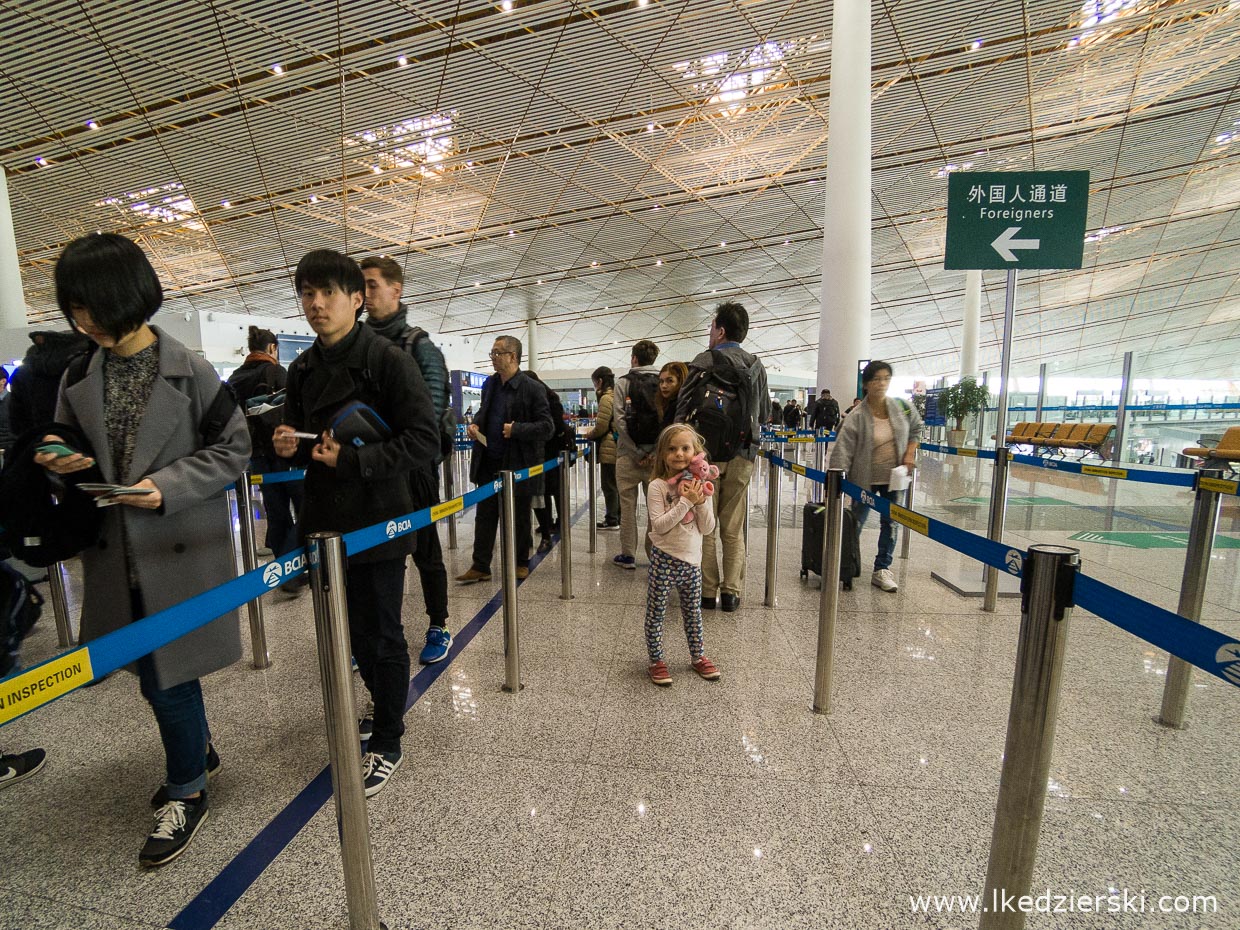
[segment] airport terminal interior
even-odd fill
[[[36,331],[65,329],[52,274],[66,244],[90,232],[120,232],[143,247],[165,288],[156,323],[228,375],[243,361],[246,325],[270,327],[289,347],[311,344],[292,279],[300,256],[320,247],[399,261],[410,318],[443,346],[463,413],[492,367],[487,354],[497,336],[523,339],[526,366],[590,414],[596,365],[626,372],[637,340],[654,340],[661,365],[705,350],[716,304],[735,299],[749,308],[747,348],[764,363],[776,404],[830,389],[845,408],[859,389],[850,377],[823,382],[841,312],[866,316],[866,357],[894,367],[892,394],[931,406],[908,508],[934,525],[986,536],[997,463],[982,454],[1012,432],[1003,545],[1078,548],[1082,574],[1163,611],[1181,611],[1190,568],[1205,578],[1197,622],[1240,644],[1240,497],[1240,318],[1240,3],[1235,0],[823,0],[310,0],[294,3],[16,0],[0,5],[0,207],[0,282],[19,303],[0,302],[0,358],[15,371]],[[651,684],[644,638],[648,558],[624,571],[585,457],[565,473],[571,533],[534,558],[516,593],[522,690],[508,692],[498,546],[493,581],[451,586],[448,660],[412,669],[402,767],[367,806],[378,915],[390,930],[433,928],[977,928],[962,899],[986,888],[1023,613],[1007,578],[992,612],[931,575],[982,582],[975,556],[901,525],[890,592],[869,582],[880,522],[872,513],[860,536],[861,578],[838,596],[829,713],[814,712],[823,590],[801,572],[807,504],[822,492],[810,471],[832,465],[826,436],[769,435],[749,485],[739,609],[704,611],[704,643],[721,679],[695,675],[673,605],[664,631],[671,687]],[[257,668],[242,610],[243,660],[202,680],[220,771],[210,781],[210,818],[179,859],[155,870],[137,864],[164,767],[159,735],[134,677],[123,670],[0,725],[0,753],[45,748],[45,768],[0,792],[0,930],[359,928],[348,904],[330,772],[312,597],[263,594],[269,667]],[[1239,663],[1191,670],[1184,727],[1159,722],[1172,656],[1112,618],[1077,607],[1068,616],[1059,705],[1029,894],[1095,904],[1026,916],[1029,928],[1240,927]],[[1004,273],[945,268],[949,179],[960,172],[1089,172],[1079,267],[1020,271],[1006,357]],[[840,45],[856,46],[858,16],[869,19],[870,187],[869,306],[844,311],[833,302],[832,124],[843,120]],[[956,423],[935,415],[936,392],[966,375],[989,384],[989,407]],[[436,523],[450,579],[469,568],[475,509]],[[1196,568],[1195,475],[1215,467],[1213,548]],[[27,667],[64,653],[50,600],[21,650]],[[412,650],[420,649],[427,611],[416,571],[408,571],[402,615]],[[83,584],[80,560],[64,562],[69,629],[76,632]],[[457,494],[468,489],[469,442],[460,441],[447,467]],[[232,501],[238,566],[246,525]],[[255,494],[259,546],[266,516]],[[971,288],[978,326],[967,332]]]

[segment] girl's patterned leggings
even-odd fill
[[[645,628],[646,641],[651,663],[663,660],[662,638],[664,618],[672,585],[678,590],[684,626],[691,656],[695,661],[704,655],[701,606],[702,588],[702,573],[700,567],[682,561],[654,547],[652,551],[648,580],[648,595]]]

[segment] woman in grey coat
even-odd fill
[[[97,462],[106,482],[145,492],[122,497],[106,510],[100,541],[82,553],[84,580],[81,639],[85,643],[178,603],[235,577],[230,516],[224,490],[243,472],[251,450],[243,413],[230,404],[214,429],[204,426],[220,408],[215,402],[221,388],[219,376],[208,363],[148,322],[162,302],[162,290],[148,259],[135,243],[117,234],[85,236],[67,245],[55,270],[58,304],[71,325],[98,345],[83,373],[72,368],[60,388],[57,420],[79,429],[92,448],[81,455],[36,455],[36,461],[60,475],[82,470]],[[207,778],[220,764],[211,744],[199,678],[239,660],[241,647],[237,613],[233,611],[135,662],[142,693],[154,711],[166,757],[167,779],[154,798],[155,824],[138,858],[143,866],[158,866],[177,858],[207,818]]]
[[[861,375],[865,398],[843,421],[830,454],[830,467],[844,469],[851,482],[896,502],[901,492],[889,490],[891,470],[902,465],[910,472],[916,467],[915,454],[921,438],[923,423],[915,407],[901,399],[886,396],[893,372],[888,362],[876,360],[867,364]],[[896,542],[896,528],[888,515],[881,516],[879,543],[871,583],[887,592],[897,591],[897,585],[890,569]],[[851,506],[859,534],[871,508],[860,501],[853,501]]]

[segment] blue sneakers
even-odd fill
[[[419,663],[424,664],[432,664],[441,661],[447,656],[452,644],[452,635],[447,629],[435,626],[430,626],[427,632],[425,645],[419,656]]]
[[[620,554],[614,557],[612,561],[614,565],[626,570],[636,570],[636,561],[634,556],[628,556]]]

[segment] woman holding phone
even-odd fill
[[[80,238],[67,245],[54,270],[58,304],[72,327],[95,342],[88,362],[61,382],[56,420],[81,432],[94,455],[54,447],[64,439],[49,432],[34,461],[63,476],[98,465],[105,483],[125,490],[101,493],[108,504],[99,541],[82,553],[84,584],[80,637],[82,644],[156,613],[235,577],[229,507],[224,493],[246,467],[251,445],[243,414],[222,390],[218,375],[207,362],[149,322],[162,303],[162,288],[150,263],[138,245],[118,234],[97,234]],[[221,765],[210,740],[200,678],[237,661],[242,654],[238,618],[235,610],[147,655],[128,668],[138,675],[141,692],[153,710],[166,756],[166,780],[152,799],[156,820],[139,855],[141,866],[161,866],[180,855],[208,817],[207,780]]]

